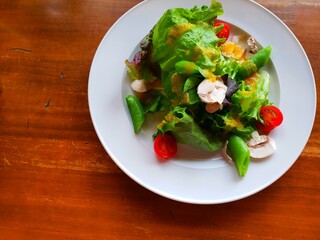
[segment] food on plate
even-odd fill
[[[224,23],[220,21],[215,21],[214,23],[214,27],[218,27],[223,26],[223,28],[216,34],[218,38],[222,39],[226,39],[223,41],[218,43],[218,45],[221,45],[226,42],[230,35],[230,28],[228,24],[226,23]]]
[[[168,133],[163,133],[165,134],[159,134],[155,137],[154,144],[154,148],[155,152],[160,158],[161,159],[169,159],[175,156],[177,151],[177,143],[175,139],[172,135]]]
[[[249,147],[250,152],[250,156],[254,158],[264,158],[271,155],[272,154],[276,151],[276,146],[274,140],[267,135],[258,135],[260,134],[256,131],[255,130],[252,134],[252,138],[247,142],[247,146]]]
[[[240,137],[236,135],[231,135],[228,140],[227,146],[231,157],[235,162],[238,169],[239,175],[243,177],[246,173],[249,165],[250,159],[250,150],[247,145],[245,141]]]
[[[144,109],[142,105],[137,97],[132,95],[128,95],[126,98],[126,102],[130,112],[133,124],[135,134],[136,132],[137,134],[142,125],[145,120],[145,114]]]
[[[283,115],[279,108],[278,108],[274,106],[264,106],[260,108],[260,116],[262,120],[262,123],[261,121],[257,121],[257,127],[262,131],[267,133],[271,131],[282,123],[283,119]]]
[[[154,151],[161,160],[167,160],[175,156],[179,144],[186,144],[201,150],[210,152],[221,150],[229,163],[235,162],[239,175],[243,177],[247,171],[251,158],[263,158],[273,154],[276,148],[274,142],[268,134],[283,122],[283,116],[280,110],[270,102],[268,96],[271,79],[269,74],[262,68],[269,62],[272,46],[261,47],[252,36],[240,35],[234,35],[232,26],[216,18],[224,13],[221,3],[213,0],[210,6],[194,7],[190,9],[180,8],[168,9],[142,41],[139,49],[131,60],[125,60],[133,93],[125,97],[131,116],[135,134],[139,132],[148,115],[161,112],[164,117],[160,119],[155,130],[154,139]]]

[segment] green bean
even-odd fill
[[[145,120],[145,114],[144,109],[139,100],[136,96],[130,95],[129,94],[126,98],[126,102],[129,109],[135,133],[138,133]]]
[[[260,50],[256,53],[250,58],[243,63],[239,69],[237,76],[238,79],[244,79],[254,73],[262,67],[266,65],[268,62],[271,54],[272,48],[271,46],[268,46]]]
[[[239,176],[244,177],[247,171],[249,165],[250,159],[250,151],[244,140],[238,136],[234,135],[233,135],[229,137],[227,148],[228,152],[233,160],[235,161],[238,170]]]

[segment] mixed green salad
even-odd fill
[[[282,117],[280,110],[269,102],[268,96],[270,81],[270,75],[261,68],[267,64],[272,50],[271,45],[260,49],[252,37],[240,36],[233,36],[232,41],[228,40],[231,29],[228,23],[217,20],[224,11],[221,3],[213,0],[210,6],[194,7],[190,9],[180,8],[173,8],[167,10],[141,43],[139,49],[132,59],[125,61],[130,79],[130,83],[134,93],[127,96],[126,100],[131,116],[135,133],[139,132],[149,114],[162,112],[164,116],[158,123],[154,136],[154,150],[161,160],[173,158],[177,150],[177,143],[186,144],[199,149],[210,152],[222,150],[225,157],[230,163],[235,162],[240,176],[245,176],[251,158],[263,158],[275,152],[275,142],[267,135],[271,130],[282,123]]]

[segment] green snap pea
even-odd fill
[[[238,79],[244,79],[254,73],[262,67],[266,65],[268,62],[271,54],[272,48],[271,46],[268,46],[260,50],[256,53],[250,58],[243,63],[239,69],[237,76]]]
[[[238,170],[239,176],[244,177],[247,171],[249,165],[250,159],[250,151],[248,147],[243,139],[235,135],[230,136],[230,137],[228,141],[227,150],[231,157],[235,162]]]
[[[135,133],[138,133],[145,120],[145,114],[144,109],[142,105],[137,97],[132,95],[128,95],[126,98],[126,102],[129,109]]]
[[[268,46],[260,50],[250,58],[256,66],[258,70],[259,69],[267,64],[267,63],[269,59],[271,54],[272,48],[271,46]]]

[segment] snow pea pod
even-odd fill
[[[126,102],[129,109],[135,133],[138,133],[142,125],[145,120],[145,114],[144,109],[138,98],[132,95],[128,95],[126,98]]]
[[[271,54],[272,48],[271,46],[268,46],[260,50],[256,53],[250,58],[241,65],[237,74],[237,78],[241,80],[242,79],[244,79],[254,73],[262,67],[266,65],[267,64]]]
[[[244,177],[247,171],[249,165],[250,159],[250,151],[248,147],[243,139],[236,135],[233,135],[229,137],[227,148],[228,152],[233,160],[235,161],[238,170],[239,176]]]

